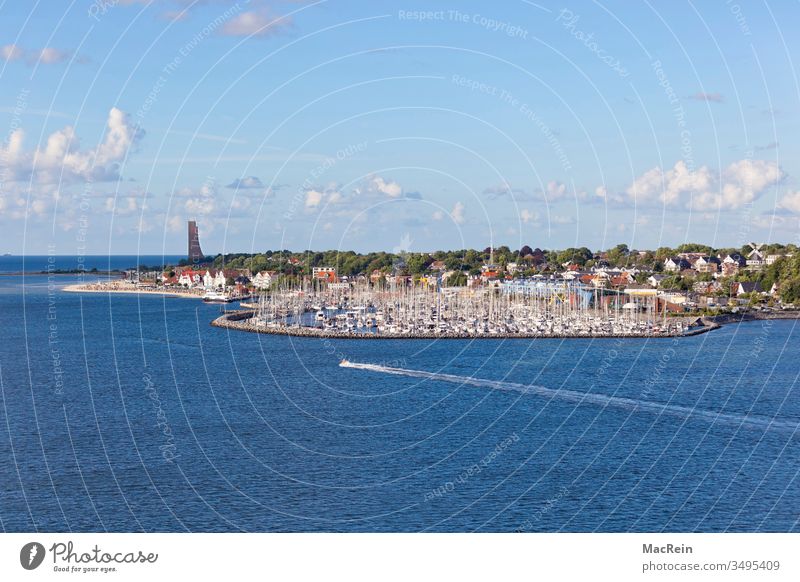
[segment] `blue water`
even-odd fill
[[[121,270],[144,265],[151,267],[167,264],[176,265],[180,259],[186,259],[185,255],[82,255],[55,255],[51,256],[43,255],[21,255],[17,256],[0,256],[0,274],[11,273],[40,273],[48,271],[59,270],[63,271],[82,270],[90,271],[94,269],[102,271]]]
[[[800,517],[800,389],[800,330],[794,321],[756,322],[729,326],[695,338],[650,340],[329,341],[248,334],[209,327],[220,307],[174,297],[72,294],[48,287],[48,277],[0,277],[0,454],[0,524],[5,531],[665,531],[797,531]],[[443,377],[424,378],[338,367],[341,359],[501,382],[458,383]],[[56,286],[70,282],[69,276],[50,280]],[[548,389],[519,390],[517,384]],[[592,394],[583,403],[574,394]]]

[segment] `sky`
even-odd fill
[[[636,250],[698,242],[724,248],[754,242],[797,242],[800,207],[799,83],[793,56],[800,54],[796,25],[800,8],[795,2],[626,2],[506,2],[219,0],[0,1],[0,226],[4,233],[0,254],[178,254],[187,251],[186,220],[197,220],[204,253],[321,249],[418,252],[491,246],[604,249],[623,243]]]

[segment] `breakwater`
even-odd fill
[[[211,326],[262,334],[335,339],[384,340],[411,339],[601,339],[609,338],[652,339],[696,336],[720,327],[719,323],[709,322],[679,333],[646,334],[642,333],[618,334],[551,334],[515,333],[481,334],[457,332],[438,333],[434,332],[419,332],[400,334],[363,333],[341,330],[328,330],[321,328],[302,326],[267,326],[255,325],[249,321],[256,315],[252,310],[227,312],[211,322]]]

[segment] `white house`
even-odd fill
[[[691,263],[684,258],[680,257],[670,257],[665,260],[664,265],[664,270],[671,272],[677,272],[691,267]]]
[[[720,261],[715,257],[706,256],[702,256],[697,258],[693,264],[693,266],[698,272],[705,273],[716,273],[719,269]]]
[[[255,275],[252,280],[253,285],[258,289],[265,289],[269,288],[272,283],[275,279],[276,275],[276,271],[263,271]]]
[[[203,283],[204,287],[209,288],[220,288],[225,286],[226,280],[223,270],[207,270],[203,277]]]
[[[766,265],[771,265],[781,258],[786,257],[790,257],[793,255],[790,253],[786,254],[771,254],[767,255],[765,261]]]
[[[188,270],[182,271],[178,280],[179,285],[189,287],[193,287],[202,284],[203,279],[201,273],[196,271]]]

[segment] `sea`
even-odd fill
[[[10,274],[37,273],[57,271],[117,271],[137,267],[143,265],[149,267],[159,267],[169,264],[176,265],[180,259],[186,259],[185,255],[41,255],[2,255],[0,259],[0,274]]]
[[[696,532],[787,532],[800,530],[800,330],[793,319],[731,324],[706,334],[680,339],[406,340],[331,340],[260,335],[209,326],[221,307],[179,297],[67,293],[62,287],[81,279],[74,275],[6,274],[0,280],[0,526],[9,532],[311,532]],[[161,262],[163,258],[98,257],[97,270]],[[5,273],[40,270],[42,258],[3,258]],[[366,366],[342,367],[342,360]]]

